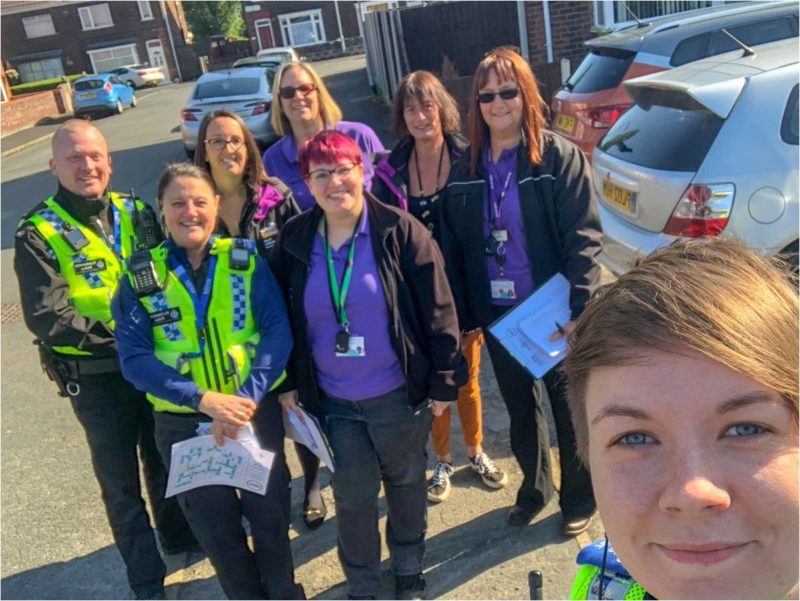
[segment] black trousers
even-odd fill
[[[549,438],[548,427],[542,406],[545,389],[549,399],[555,423],[560,457],[561,481],[559,504],[563,515],[566,519],[589,516],[595,511],[596,507],[589,473],[577,457],[575,435],[565,395],[565,382],[555,367],[541,380],[536,379],[487,331],[486,341],[499,389],[510,416],[510,434],[512,451],[523,472],[523,482],[517,494],[516,504],[531,511],[542,509],[551,499],[554,492],[549,451]],[[495,306],[495,316],[499,317],[506,309]]]
[[[143,394],[132,387],[118,372],[80,377],[80,393],[70,398],[73,409],[84,430],[89,447],[93,466],[116,545],[126,566],[129,583],[137,598],[148,598],[163,592],[163,582],[166,570],[158,550],[142,493],[139,475],[139,456],[144,469],[145,483],[153,507],[155,523],[162,541],[165,545],[174,547],[187,545],[193,538],[188,525],[175,499],[165,500],[167,473],[155,443],[152,407]]]
[[[253,419],[253,425],[260,445],[275,454],[265,496],[227,486],[205,486],[175,495],[197,538],[215,569],[222,588],[229,599],[304,599],[302,588],[294,583],[294,568],[289,538],[290,478],[283,449],[284,433],[281,408],[275,395],[269,395],[259,405]],[[159,450],[168,466],[170,461],[172,444],[195,436],[198,424],[207,417],[196,414],[177,414],[155,413],[156,433]],[[250,525],[254,550],[250,550],[241,517],[246,517]]]

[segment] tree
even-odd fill
[[[187,21],[196,38],[206,38],[212,35],[222,34],[228,37],[241,37],[245,30],[242,14],[241,2],[232,0],[221,0],[212,2],[202,1],[184,2],[183,5]]]

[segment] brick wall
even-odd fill
[[[0,113],[0,128],[4,136],[29,127],[44,119],[72,112],[71,97],[68,84],[62,84],[58,89],[16,96],[7,102],[2,104],[2,109]]]
[[[556,2],[549,2],[551,36],[553,47],[553,62],[559,63],[562,58],[570,59],[572,71],[576,68],[587,52],[584,42],[595,35],[590,31],[593,24],[593,6],[591,2],[563,0]],[[547,63],[547,53],[543,2],[526,2],[526,20],[529,42],[530,64]]]

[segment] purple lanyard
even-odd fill
[[[489,196],[490,204],[489,209],[491,226],[493,230],[495,226],[502,227],[501,212],[501,205],[507,193],[509,187],[512,171],[510,170],[507,175],[501,191],[496,201],[495,198],[495,191],[494,176],[490,171],[489,178],[490,192]]]

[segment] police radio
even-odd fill
[[[62,235],[70,246],[75,252],[79,251],[88,245],[89,241],[80,229],[65,221],[62,228],[63,230]]]
[[[133,200],[135,216],[140,242],[140,247],[149,248],[154,248],[160,244],[163,240],[163,231],[152,210],[140,210],[136,201],[133,188],[130,188],[130,195]]]
[[[229,256],[229,264],[231,269],[242,270],[247,270],[250,266],[250,262],[251,250],[244,239],[234,239],[231,246]]]
[[[141,249],[134,252],[129,259],[130,271],[132,275],[134,290],[138,297],[149,295],[162,290],[150,252],[146,249]]]

